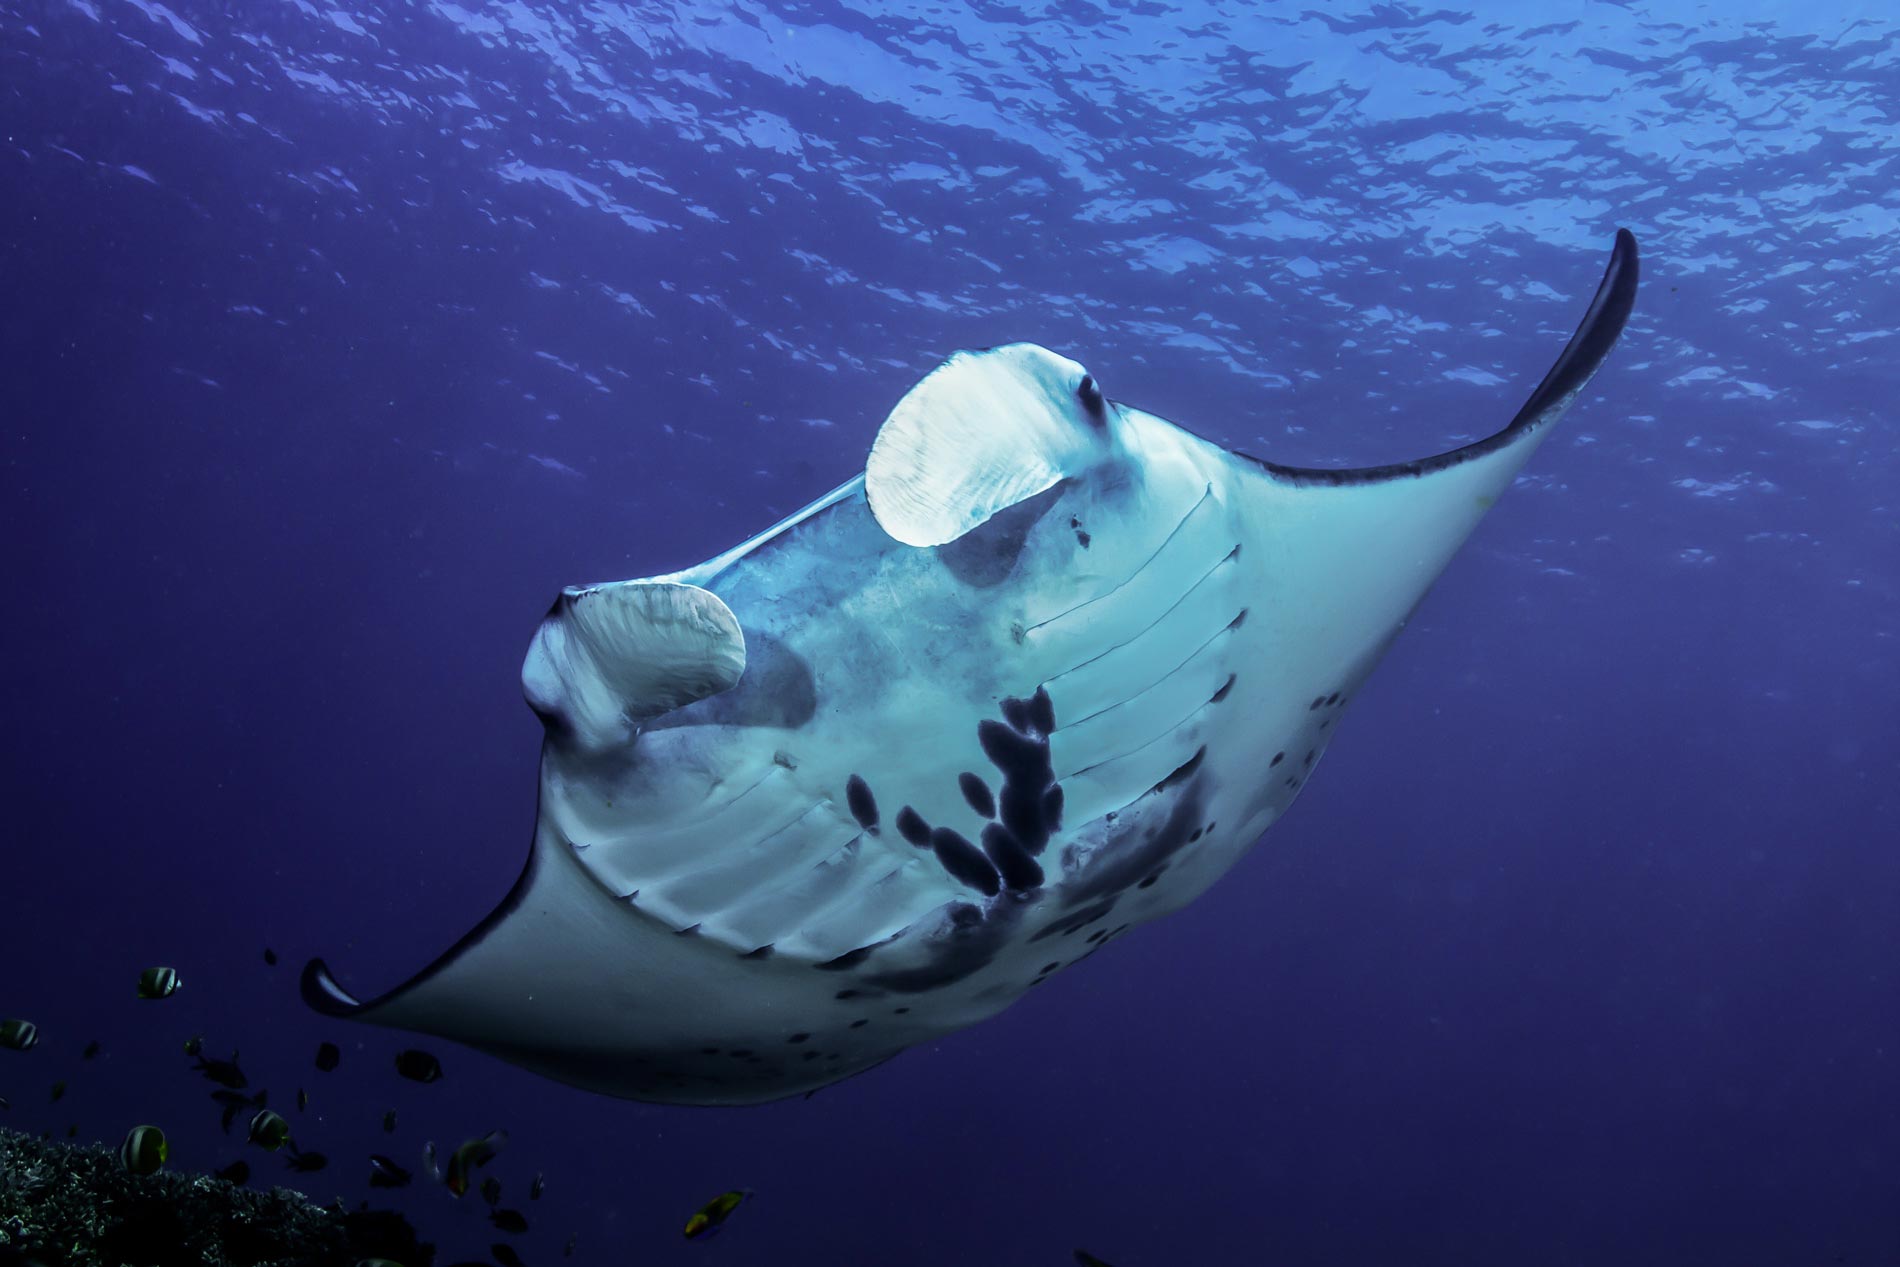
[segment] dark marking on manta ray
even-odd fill
[[[931,827],[911,806],[907,805],[900,809],[895,821],[898,831],[910,843],[919,847],[928,847],[931,842]]]
[[[1269,769],[1277,766],[1284,760],[1285,754],[1284,750],[1275,753],[1269,764]]]
[[[874,797],[867,783],[860,775],[854,773],[847,779],[846,798],[848,807],[860,826],[869,831],[875,831],[879,823],[879,815]]]
[[[1032,857],[1040,854],[1055,827],[1045,809],[1045,792],[1056,786],[1047,735],[1055,729],[1054,705],[1045,688],[1040,687],[1029,699],[1007,698],[1000,704],[1006,723],[984,718],[978,724],[978,741],[987,758],[1003,773],[1003,784],[999,801],[1001,822]]]
[[[1016,567],[1031,531],[1062,496],[1063,486],[1059,483],[1043,492],[1003,509],[972,530],[953,541],[935,548],[938,561],[963,584],[978,589],[989,588],[1003,581]]]
[[[987,896],[994,896],[1001,890],[1001,879],[997,868],[985,854],[966,838],[951,829],[939,827],[930,832],[931,846],[939,862],[952,877],[979,890]]]
[[[901,1006],[893,1008],[893,1014],[901,1015],[909,1013],[912,1009],[908,1006]]]
[[[695,936],[699,934],[701,926],[698,922],[694,924],[675,930],[675,936]]]
[[[1025,891],[1040,887],[1044,881],[1044,872],[1040,865],[1006,827],[996,823],[988,823],[981,833],[982,849],[1001,876],[1005,886],[1013,891]]]
[[[1190,759],[1177,768],[1153,787],[1152,792],[1159,793],[1184,783],[1198,770],[1206,755],[1206,746],[1202,745]]]
[[[859,1029],[867,1026],[869,1022],[868,1018],[859,1018],[850,1023],[849,1028],[854,1029]]]
[[[1089,549],[1092,539],[1090,534],[1082,528],[1079,518],[1071,516],[1069,523],[1070,528],[1074,531],[1079,546],[1084,549]]]
[[[987,784],[979,776],[972,772],[965,771],[959,774],[958,779],[960,789],[966,801],[975,812],[986,818],[994,818],[996,813],[995,799]]]
[[[1309,707],[1309,711],[1317,710],[1325,704],[1325,697],[1321,696],[1313,700]]]
[[[1338,704],[1341,698],[1340,692],[1335,692],[1329,697],[1326,702],[1329,706]]]
[[[1058,970],[1061,965],[1059,961],[1054,961],[1047,964],[1040,970],[1039,975],[1045,976]]]
[[[1043,792],[1041,808],[1046,829],[1052,834],[1061,828],[1065,799],[1065,794],[1060,784],[1053,784]]]
[[[812,966],[823,971],[841,971],[855,967],[867,960],[880,943],[862,947],[844,953],[830,960],[818,963]]]
[[[1230,693],[1237,679],[1237,675],[1230,673],[1223,685],[1210,697],[1209,703],[1218,703],[1224,700]]]
[[[858,997],[861,992],[855,989],[840,989],[833,997],[838,1000],[846,1000]]]
[[[1028,939],[1032,942],[1039,941],[1055,935],[1069,935],[1113,912],[1119,895],[1102,900],[1080,910],[1069,913],[1043,926]]]
[[[1126,835],[1101,852],[1092,866],[1079,877],[1068,894],[1073,901],[1116,896],[1137,885],[1140,879],[1157,870],[1188,844],[1189,835],[1201,824],[1204,812],[1203,797],[1204,773],[1190,778],[1180,790],[1173,793],[1175,800],[1161,824],[1149,827],[1138,842]],[[1139,806],[1159,808],[1152,792],[1137,802]],[[1154,814],[1145,812],[1142,819],[1151,821]]]
[[[1014,941],[1026,903],[995,903],[986,910],[969,902],[946,909],[934,927],[912,929],[916,937],[910,947],[917,949],[919,940],[924,960],[915,966],[897,967],[867,975],[866,980],[878,987],[902,994],[926,993],[960,982],[989,966],[1009,943]]]
[[[775,947],[773,943],[767,943],[739,956],[744,959],[761,960],[770,958],[775,952]]]
[[[816,713],[815,678],[808,662],[778,637],[764,630],[750,629],[746,631],[746,660],[744,676],[731,689],[670,711],[641,724],[643,730],[653,731],[699,725],[721,725],[795,730],[807,724]]]
[[[807,1042],[811,1037],[810,1032],[798,1032],[789,1036],[787,1040],[788,1044],[801,1044]]]
[[[1317,755],[1316,750],[1309,750],[1304,757],[1304,765],[1311,767]]]

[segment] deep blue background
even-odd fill
[[[1251,4],[362,6],[0,0],[0,577],[6,790],[0,1011],[42,1024],[37,1051],[0,1054],[1,1124],[115,1142],[133,1121],[161,1122],[186,1169],[240,1156],[177,1047],[196,1030],[285,1102],[311,1088],[298,1136],[334,1159],[308,1192],[363,1196],[363,1156],[507,1127],[506,1204],[547,1171],[523,1254],[542,1264],[578,1233],[577,1262],[1061,1264],[1078,1243],[1116,1264],[1900,1263],[1900,699],[1896,425],[1900,27],[1882,5],[1494,4],[1474,12]],[[588,1097],[448,1046],[444,1082],[418,1089],[389,1069],[400,1037],[319,1021],[295,1000],[294,965],[319,952],[363,990],[402,978],[483,915],[519,869],[531,826],[538,731],[515,680],[529,633],[560,585],[669,571],[717,552],[856,472],[884,411],[953,348],[1032,338],[1088,363],[1113,395],[1280,462],[1363,464],[1428,454],[1503,424],[1574,326],[1619,223],[1643,240],[1646,284],[1622,347],[1399,640],[1296,810],[1222,885],[995,1020],[811,1099],[746,1111],[667,1109]],[[395,1199],[453,1260],[493,1241],[477,1203],[419,1186]],[[680,1241],[685,1214],[734,1184],[760,1194],[710,1246]],[[163,1005],[129,997],[136,970],[165,962],[188,984]],[[337,1074],[310,1068],[323,1037],[345,1045]]]

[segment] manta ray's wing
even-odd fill
[[[863,476],[717,559],[671,577],[567,591],[542,625],[523,668],[524,690],[547,726],[534,848],[504,903],[434,964],[388,994],[359,1003],[315,960],[304,970],[304,997],[321,1012],[450,1037],[574,1085],[636,1099],[747,1104],[814,1089],[990,1014],[1131,926],[1181,906],[1221,875],[1293,800],[1350,696],[1452,554],[1603,360],[1634,302],[1635,240],[1621,231],[1596,300],[1558,362],[1509,425],[1490,438],[1421,462],[1353,471],[1302,471],[1226,452],[1158,418],[1107,400],[1083,367],[1028,344],[958,355],[907,395],[880,432]]]

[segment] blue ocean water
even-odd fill
[[[1063,1264],[1078,1245],[1114,1264],[1900,1264],[1900,666],[1896,662],[1900,23],[1885,4],[997,4],[228,4],[0,0],[0,359],[7,831],[0,1013],[40,1024],[36,1050],[0,1053],[0,1125],[114,1143],[136,1121],[163,1124],[178,1168],[211,1170],[241,1155],[178,1046],[195,1032],[266,1087],[332,1167],[300,1181],[315,1200],[368,1197],[366,1156],[508,1129],[494,1172],[533,1226],[511,1238],[431,1184],[384,1195],[453,1261],[508,1239],[528,1262],[619,1262]],[[296,967],[319,953],[365,991],[396,983],[460,935],[507,891],[527,851],[540,732],[516,680],[527,639],[561,585],[667,572],[720,552],[854,474],[890,405],[953,349],[1032,339],[1087,363],[1112,395],[1279,463],[1359,466],[1432,454],[1503,426],[1576,325],[1618,225],[1642,240],[1645,283],[1624,339],[1576,408],[1460,554],[1362,694],[1301,802],[1229,876],[1183,913],[1137,931],[1000,1016],[806,1100],[742,1110],[658,1107],[585,1095],[445,1043],[441,1083],[405,1084],[390,1068],[403,1036],[320,1019],[298,1001]],[[685,1215],[735,1185],[758,1193],[710,1245],[681,1240]],[[135,1000],[132,978],[164,962],[187,984],[162,1004]],[[335,1073],[311,1065],[321,1040],[344,1050]]]

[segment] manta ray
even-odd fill
[[[670,575],[564,589],[534,635],[521,674],[526,699],[545,727],[533,845],[524,871],[500,905],[435,962],[384,995],[359,1002],[315,959],[302,972],[302,995],[318,1012],[450,1038],[577,1087],[634,1100],[740,1106],[812,1091],[990,1016],[1141,924],[1181,908],[1213,884],[1294,804],[1367,676],[1458,547],[1592,377],[1621,332],[1638,288],[1637,243],[1621,229],[1600,286],[1575,334],[1510,424],[1486,438],[1423,460],[1351,470],[1297,469],[1227,450],[1109,396],[1083,365],[1028,342],[955,354],[903,396],[877,433],[862,474],[715,559]]]

